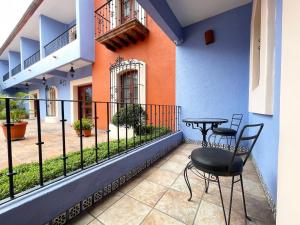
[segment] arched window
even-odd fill
[[[57,99],[57,95],[56,90],[54,87],[46,87],[46,96],[48,101],[46,101],[47,107],[47,112],[46,110],[47,116],[54,117],[57,115],[56,102],[57,101],[53,101]]]
[[[125,103],[138,103],[138,96],[139,92],[138,87],[138,74],[137,70],[129,70],[120,75],[120,87],[119,89],[120,93],[118,97],[118,102]]]

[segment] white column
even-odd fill
[[[283,0],[282,37],[282,57],[280,103],[280,130],[278,176],[277,213],[277,225],[299,225],[300,223],[300,166],[299,128],[300,122],[300,75],[300,22],[300,1],[296,0]]]

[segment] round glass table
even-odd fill
[[[208,131],[211,129],[215,128],[224,123],[227,123],[228,121],[227,119],[221,118],[185,118],[187,119],[183,119],[183,121],[186,125],[187,127],[191,127],[192,129],[196,129],[200,130],[201,133],[203,138],[203,144],[207,144],[207,139],[206,139]]]

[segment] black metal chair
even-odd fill
[[[229,128],[221,127],[217,127],[212,129],[212,134],[209,138],[214,137],[214,142],[216,142],[216,138],[217,136],[221,136],[218,143],[219,145],[221,142],[221,140],[226,138],[227,144],[227,145],[231,146],[231,142],[233,138],[235,142],[236,145],[236,136],[238,132],[241,122],[243,118],[243,114],[233,114],[231,121],[230,127]],[[229,138],[230,142],[228,144],[228,140]],[[210,139],[209,140],[210,142]]]
[[[233,151],[228,150],[227,148],[207,147],[200,148],[193,150],[190,156],[191,160],[187,165],[184,171],[184,177],[187,185],[190,192],[190,197],[188,200],[190,201],[192,197],[192,191],[191,186],[189,182],[187,170],[191,170],[195,174],[204,179],[206,192],[207,192],[209,182],[214,182],[218,183],[218,186],[226,225],[230,224],[232,202],[233,192],[233,188],[235,183],[240,181],[242,190],[243,201],[245,217],[249,220],[251,220],[247,214],[244,191],[242,172],[243,174],[243,168],[246,163],[255,144],[263,128],[264,124],[253,124],[244,126],[240,134],[235,147]],[[228,220],[225,211],[222,192],[219,178],[219,176],[232,177],[231,189]],[[235,180],[235,176],[239,176],[239,179]]]

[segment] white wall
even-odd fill
[[[282,35],[282,50],[281,79],[280,114],[280,128],[278,178],[277,217],[277,225],[300,225],[300,177],[299,173],[300,157],[299,139],[300,111],[300,105],[299,101],[300,97],[300,90],[299,86],[300,82],[300,69],[299,65],[300,61],[300,8],[300,1],[296,0],[283,0]]]

